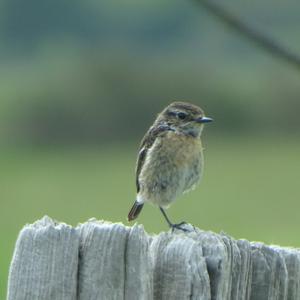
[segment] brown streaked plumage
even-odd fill
[[[202,109],[195,105],[183,102],[174,102],[165,108],[157,117],[154,123],[147,132],[141,142],[136,168],[136,176],[137,198],[128,215],[128,221],[134,220],[139,214],[145,202],[151,202],[158,205],[169,225],[173,228],[177,228],[182,229],[179,224],[174,224],[170,222],[164,210],[181,194],[192,188],[200,179],[203,165],[203,158],[200,137],[203,128],[202,124],[213,120],[205,117]]]

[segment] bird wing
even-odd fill
[[[136,165],[136,183],[137,193],[139,192],[140,188],[139,180],[139,176],[145,161],[148,150],[151,148],[155,141],[157,137],[164,135],[167,131],[175,131],[171,127],[165,124],[161,124],[163,125],[156,126],[152,126],[147,132],[143,138],[140,145],[139,150],[138,157]]]

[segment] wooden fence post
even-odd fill
[[[235,240],[226,235],[202,231],[196,228],[189,233],[177,232],[166,232],[153,236],[147,234],[140,224],[132,227],[101,221],[91,220],[74,228],[62,223],[57,223],[47,216],[31,225],[26,225],[19,234],[10,268],[7,300],[40,299],[44,300],[93,299],[114,299],[142,300],[155,299],[244,300],[287,300],[300,299],[300,251],[295,249],[267,246],[261,243],[254,243],[243,240]]]

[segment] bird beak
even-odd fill
[[[213,121],[213,119],[208,117],[202,117],[195,119],[195,122],[200,123],[208,123]]]

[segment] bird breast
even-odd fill
[[[141,187],[141,193],[143,193],[143,200],[153,202],[163,207],[167,207],[176,197],[194,187],[201,177],[203,162],[202,148],[200,139],[170,131],[162,137],[157,137],[153,145],[147,152],[146,159],[140,174],[139,179]]]

